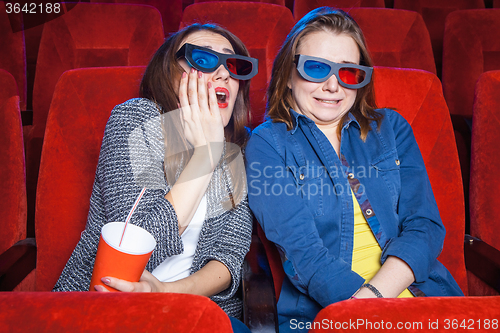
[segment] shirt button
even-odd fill
[[[299,180],[303,180],[305,178],[304,174],[300,174],[299,178],[301,179]]]
[[[373,211],[370,209],[368,209],[365,211],[366,215],[372,215]]]
[[[354,178],[354,174],[353,173],[349,173],[348,176],[349,179],[353,179]]]
[[[398,159],[395,160],[396,165],[400,166],[398,165],[400,165],[400,160]]]

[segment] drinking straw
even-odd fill
[[[121,237],[120,241],[119,246],[120,247],[126,230],[128,223],[130,220],[132,215],[136,208],[146,189],[146,187],[144,187],[141,191],[136,200],[133,206],[126,219],[123,231]]]

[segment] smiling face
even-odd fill
[[[287,85],[291,90],[294,103],[294,110],[306,116],[315,122],[320,129],[330,128],[335,129],[344,115],[349,112],[355,101],[358,90],[345,88],[339,85],[336,75],[332,75],[328,80],[318,83],[308,81],[302,78],[295,68]],[[345,34],[336,34],[331,32],[319,31],[305,35],[301,40],[296,53],[311,56],[322,58],[337,63],[346,63],[359,64],[360,58],[360,53],[357,45],[353,38]]]
[[[239,87],[239,80],[230,77],[229,73],[223,65],[220,65],[214,72],[208,73],[202,73],[205,77],[206,82],[211,82],[215,89],[218,99],[218,103],[224,126],[226,126],[230,120],[238,93]],[[184,39],[179,48],[186,43],[204,47],[220,53],[234,54],[235,53],[231,44],[226,38],[219,34],[210,31],[202,30],[191,34]],[[179,59],[179,64],[188,74],[191,69],[191,67],[184,58]]]

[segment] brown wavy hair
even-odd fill
[[[169,36],[156,52],[147,66],[140,85],[140,96],[156,103],[159,108],[161,115],[178,109],[179,100],[178,93],[178,84],[181,76],[184,71],[178,62],[176,55],[177,50],[181,47],[182,42],[191,34],[200,31],[208,31],[221,35],[229,41],[237,55],[249,56],[248,50],[240,39],[224,28],[211,24],[193,24]],[[164,117],[163,121],[169,121],[168,129],[165,133],[165,173],[170,184],[173,184],[178,177],[184,165],[191,157],[193,150],[183,137],[183,130],[178,117]],[[239,88],[232,115],[224,130],[225,140],[244,148],[249,135],[246,127],[250,120],[250,109],[249,96],[250,80],[239,80]],[[179,153],[178,144],[184,144],[184,149]],[[170,142],[177,145],[168,144]]]
[[[296,70],[294,58],[301,41],[304,37],[313,32],[324,31],[336,34],[344,34],[352,37],[358,47],[360,54],[360,65],[374,67],[366,45],[365,38],[359,26],[350,15],[341,10],[328,7],[320,7],[310,12],[297,22],[292,29],[274,60],[271,79],[267,93],[268,99],[266,110],[266,116],[276,122],[282,122],[287,125],[287,129],[291,130],[293,126],[292,117],[289,110],[295,105],[291,91],[287,85],[292,75],[292,71]],[[364,141],[371,128],[370,123],[375,120],[379,127],[383,116],[376,111],[374,88],[372,75],[372,81],[364,87],[358,89],[355,102],[349,112],[341,120],[341,124],[346,121],[349,113],[353,115],[359,123],[361,128],[361,137]],[[338,133],[339,140],[340,138],[342,126],[338,126]]]

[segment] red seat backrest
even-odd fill
[[[42,155],[37,193],[35,229],[37,246],[36,290],[46,291],[52,289],[78,241],[86,223],[89,207],[89,203],[105,125],[114,106],[134,97],[138,97],[140,83],[145,67],[118,67],[78,69],[65,72],[57,83],[48,119]]]
[[[467,294],[467,279],[464,260],[463,243],[465,228],[465,209],[459,162],[450,116],[443,95],[440,81],[434,74],[419,70],[376,67],[374,73],[374,80],[376,96],[376,101],[379,107],[388,107],[397,110],[411,125],[424,160],[443,223],[447,231],[442,252],[438,259],[445,265],[454,277],[464,293]],[[280,259],[275,246],[265,239],[262,230],[258,231],[266,249],[273,276],[277,299],[281,288],[284,274]]]
[[[353,8],[347,12],[354,18],[361,28],[365,36],[368,49],[372,57],[375,66],[382,66],[402,68],[412,68],[425,70],[435,74],[436,68],[429,34],[422,18],[418,13],[414,12],[394,9],[382,8]]]
[[[472,118],[472,113],[474,94],[474,88],[477,80],[484,71],[500,70],[500,9],[478,9],[474,10],[462,10],[451,13],[447,16],[445,26],[443,50],[443,70],[442,79],[445,98],[452,114]]]
[[[384,0],[319,0],[295,0],[294,2],[293,13],[296,20],[298,20],[310,11],[318,7],[327,6],[335,8],[340,8],[348,11],[352,8],[361,7],[386,8]]]
[[[483,0],[408,0],[394,0],[394,9],[402,9],[415,11],[419,13],[423,18],[430,35],[434,56],[439,73],[441,72],[442,60],[443,41],[444,27],[446,16],[453,11],[467,9],[475,9],[486,8]]]
[[[285,0],[249,0],[249,2],[256,2],[274,4],[284,6],[285,6]],[[221,0],[194,0],[194,3],[211,2],[218,2]],[[226,1],[242,1],[240,0],[223,0]]]
[[[500,70],[483,73],[479,78],[476,85],[473,112],[472,139],[472,148],[470,188],[470,211],[471,217],[470,228],[471,236],[479,238],[500,251],[500,224],[495,217],[500,213],[500,201],[493,193],[500,189],[500,181],[498,174],[500,167],[500,158],[498,154],[498,145],[500,141],[500,131],[498,130],[500,123]]]
[[[283,6],[252,2],[209,2],[190,5],[185,9],[181,23],[181,28],[193,23],[215,23],[227,29],[241,39],[248,49],[251,56],[259,59],[259,73],[251,80],[250,95],[252,110],[252,127],[256,126],[262,122],[265,109],[267,85],[271,75],[273,61],[278,51],[295,22],[289,9]]]
[[[12,7],[6,7],[4,1],[0,1],[0,45],[2,46],[0,49],[0,69],[3,69],[10,73],[15,79],[15,81],[19,90],[18,94],[20,98],[20,108],[25,111],[26,107],[27,89],[26,66],[26,56],[25,43],[22,17],[20,13],[15,13]],[[7,15],[7,11],[11,11],[13,12]],[[8,5],[13,6],[14,2]]]
[[[33,137],[43,137],[47,115],[56,83],[62,73],[71,69],[89,67],[124,66],[140,66],[147,65],[153,54],[163,42],[164,36],[160,14],[154,7],[138,5],[81,3],[75,4],[67,3],[62,8],[72,8],[65,14],[44,24],[38,56],[33,95]]]
[[[163,27],[165,35],[168,36],[168,34],[173,33],[177,31],[182,16],[182,12],[183,0],[171,0],[167,1],[163,0],[90,0],[91,3],[108,3],[131,4],[138,4],[152,6],[156,8],[160,13],[162,17]]]
[[[0,254],[18,241],[26,238],[26,222],[27,214],[26,191],[24,150],[21,120],[19,103],[20,103],[15,78],[9,73],[1,69],[0,70],[0,111],[0,210],[2,213],[1,221],[0,244]]]

